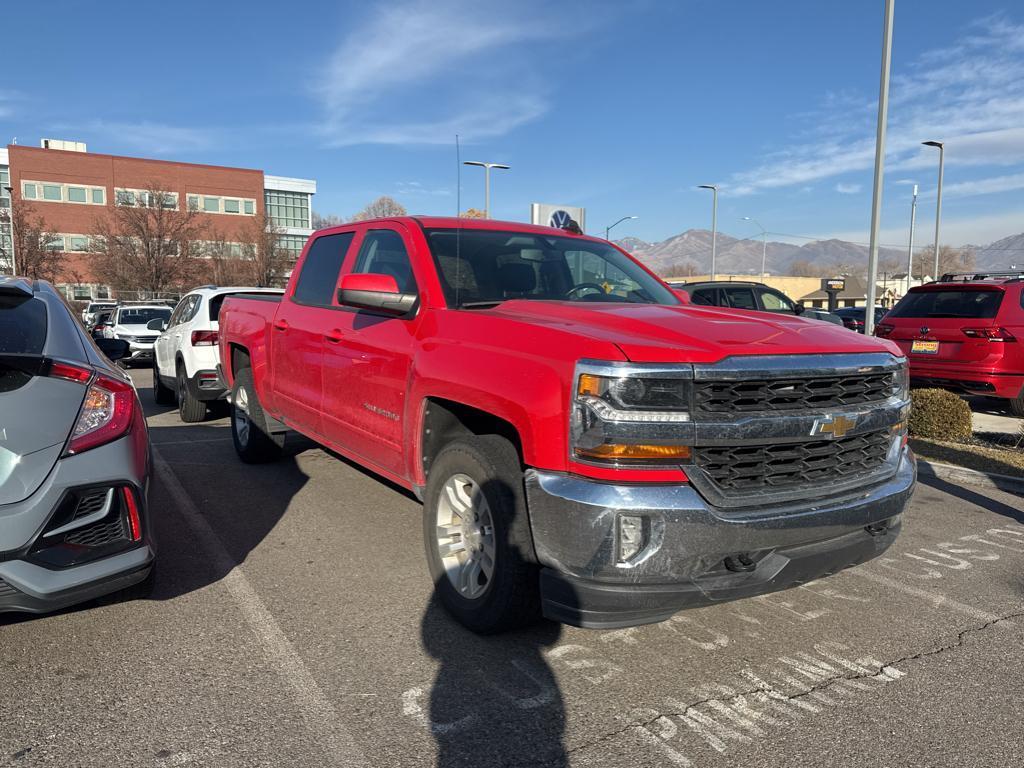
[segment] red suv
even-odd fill
[[[1024,276],[1019,273],[988,274],[980,275],[944,275],[940,281],[911,289],[876,328],[876,335],[896,342],[909,358],[912,385],[933,386],[1006,399],[1013,415],[1024,417]]]

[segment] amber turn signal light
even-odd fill
[[[590,448],[576,448],[576,455],[581,458],[586,458],[606,461],[625,460],[680,460],[689,459],[691,455],[691,446],[671,445],[620,444],[603,444]]]

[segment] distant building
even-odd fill
[[[83,143],[43,139],[39,148],[12,144],[0,150],[0,208],[10,208],[12,196],[31,202],[35,210],[59,236],[53,247],[66,253],[63,270],[57,282],[69,298],[80,300],[109,296],[110,287],[100,284],[90,265],[89,236],[98,211],[118,205],[135,204],[154,185],[171,194],[175,206],[194,206],[226,240],[238,235],[249,219],[265,211],[271,222],[282,231],[280,243],[297,257],[312,231],[312,197],[316,191],[316,180],[266,175],[263,170],[238,168],[89,153]],[[0,243],[5,253],[10,253],[11,225],[0,225]],[[0,264],[0,272],[10,271],[11,264]]]
[[[867,300],[866,279],[854,276],[845,276],[845,289],[836,296],[837,307],[861,307],[866,306]],[[876,284],[876,306],[889,307],[893,306],[902,294],[893,289],[892,285]],[[828,308],[828,295],[825,291],[818,289],[799,298],[807,306],[818,308]]]

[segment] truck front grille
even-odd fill
[[[806,378],[784,378],[702,381],[695,381],[695,408],[698,414],[713,415],[728,415],[741,413],[802,410],[819,411],[884,400],[892,394],[894,384],[891,371],[874,373]]]
[[[816,440],[799,443],[772,443],[726,447],[708,446],[695,448],[695,463],[726,497],[752,493],[780,491],[801,487],[817,488],[827,493],[828,483],[849,481],[859,476],[872,474],[885,463],[891,439],[889,429],[833,440]]]

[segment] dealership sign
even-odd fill
[[[570,221],[574,221],[580,226],[581,230],[585,229],[585,209],[577,206],[558,205],[539,203],[532,203],[530,208],[531,224],[554,227],[561,229],[566,227]]]

